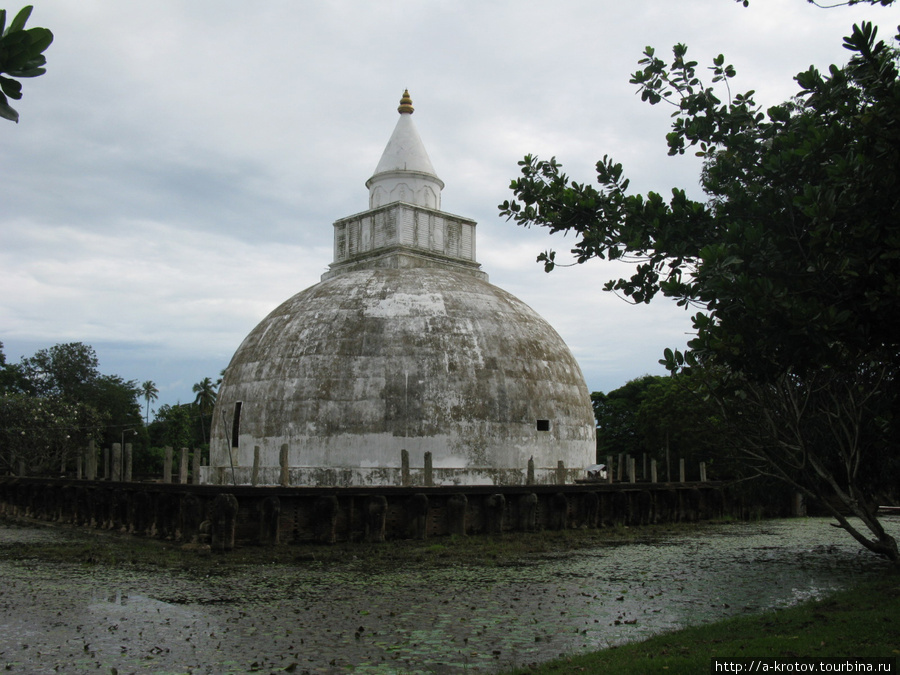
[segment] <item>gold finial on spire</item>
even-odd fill
[[[415,111],[412,105],[412,100],[409,94],[408,89],[405,89],[398,108],[398,112],[402,114],[411,114]]]

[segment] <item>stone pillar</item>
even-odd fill
[[[529,493],[519,497],[519,507],[520,529],[527,532],[535,531],[537,528],[537,514],[539,499],[535,493]]]
[[[535,467],[533,457],[528,460],[527,468],[526,485],[534,485],[535,481]]]
[[[599,495],[594,491],[582,493],[579,503],[579,525],[583,528],[593,528],[597,527],[600,508],[600,500]]]
[[[564,462],[561,460],[559,460],[557,466],[557,471],[556,482],[561,485],[566,483],[566,471]]]
[[[426,451],[424,454],[424,484],[426,487],[430,487],[434,486],[432,460],[432,452]]]
[[[108,447],[104,447],[103,450],[104,463],[103,470],[103,480],[110,480],[110,451]]]
[[[316,523],[316,530],[315,535],[318,542],[332,544],[336,543],[336,526],[339,513],[339,502],[337,496],[332,495],[319,497],[314,504],[314,516]]]
[[[163,480],[163,483],[172,483],[172,472],[173,450],[172,446],[166,446],[164,450]]]
[[[406,509],[409,519],[408,527],[412,538],[423,540],[427,538],[428,524],[429,501],[427,495],[422,493],[418,493],[413,495],[407,500]],[[426,456],[430,454],[426,452]]]
[[[80,454],[76,458],[76,478],[80,481],[83,477],[83,458]]]
[[[685,461],[682,457],[679,461],[679,480],[681,483],[685,483]]]
[[[251,485],[255,487],[258,485],[259,480],[260,458],[260,453],[261,451],[259,446],[254,446],[254,455],[252,471],[251,478]]]
[[[188,463],[189,457],[187,448],[181,448],[179,456],[179,483],[183,485],[187,483],[188,477]]]
[[[627,458],[628,468],[628,479],[630,483],[636,483],[636,475],[635,458],[628,456]]]
[[[19,459],[18,464],[18,477],[26,477],[26,464],[24,459]]]
[[[613,456],[606,456],[607,476],[607,483],[612,484],[613,482],[614,467],[613,464]]]
[[[126,443],[124,447],[124,465],[125,469],[124,474],[124,480],[127,482],[132,482],[133,478],[133,443]]]
[[[86,451],[86,479],[92,481],[97,479],[97,457],[95,443],[92,439],[88,444],[88,447]]]
[[[192,473],[191,480],[192,484],[199,484],[201,472],[200,470],[202,461],[202,450],[198,448],[194,451],[192,459]]]
[[[280,468],[280,485],[287,488],[290,484],[289,465],[289,448],[288,444],[282,444],[280,448],[279,460]]]
[[[617,471],[617,475],[616,479],[618,483],[623,481],[623,453],[618,453],[618,459],[616,467]]]
[[[119,443],[113,443],[112,448],[112,468],[111,479],[114,481],[122,481],[122,445]]]
[[[485,514],[484,518],[486,531],[490,533],[498,534],[502,533],[503,527],[503,522],[506,509],[506,501],[505,497],[501,492],[487,497],[485,505]]]
[[[466,536],[466,522],[467,500],[465,494],[456,494],[449,497],[447,503],[448,527],[450,534],[454,534],[460,536]]]
[[[386,498],[382,495],[375,495],[368,498],[366,505],[366,540],[370,542],[385,542],[386,519],[388,507]]]
[[[568,499],[564,493],[557,493],[552,496],[550,500],[550,525],[552,530],[566,530],[568,522]]]
[[[657,461],[655,459],[651,459],[650,464],[650,479],[652,483],[658,483],[657,465]]]
[[[192,494],[185,494],[180,501],[180,517],[181,541],[195,544],[199,541],[200,526],[204,519],[204,512],[203,505],[198,497]]]
[[[706,466],[705,462],[700,462],[699,469],[700,467],[700,481],[705,483],[707,479],[706,474]]]
[[[277,496],[272,495],[263,500],[259,506],[260,520],[259,540],[262,545],[278,545],[280,538],[280,516],[281,510],[280,501]]]
[[[401,449],[401,486],[410,486],[410,469],[409,452],[405,449]]]
[[[641,480],[646,481],[648,480],[648,459],[646,453],[642,453],[642,469]]]
[[[211,545],[213,549],[226,551],[234,549],[236,523],[239,506],[234,494],[222,493],[216,497],[213,503],[210,521],[211,528]]]

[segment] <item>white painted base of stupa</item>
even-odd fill
[[[426,486],[426,470],[422,468],[409,468],[408,481],[404,481],[403,470],[398,467],[290,467],[288,471],[289,485],[296,487],[345,487]],[[528,484],[527,469],[500,469],[489,467],[461,468],[433,468],[431,484],[435,486],[464,486],[485,485],[512,486]],[[227,485],[253,485],[253,467],[237,466],[233,467],[202,467],[201,472],[201,483]],[[584,467],[568,469],[535,467],[533,484],[546,485],[565,483],[573,483],[575,479],[584,477]],[[281,468],[277,466],[259,467],[255,486],[280,486],[282,478]]]

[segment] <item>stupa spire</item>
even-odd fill
[[[398,112],[402,114],[411,114],[414,112],[414,108],[412,104],[412,100],[409,94],[408,89],[405,89],[400,101],[400,105],[398,108]]]
[[[369,188],[369,207],[374,208],[399,201],[440,210],[441,206],[441,194],[444,184],[436,174],[424,145],[411,117],[414,110],[408,88],[401,97],[398,111],[400,115],[392,135],[372,176],[365,185]]]

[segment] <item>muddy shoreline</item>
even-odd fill
[[[73,530],[0,525],[0,664],[13,672],[44,673],[244,673],[248,672],[341,673],[490,673],[563,655],[620,644],[679,627],[791,604],[837,590],[881,572],[885,565],[823,519],[711,524],[685,530],[652,530],[627,538],[594,539],[569,551],[557,546],[538,553],[504,553],[473,561],[454,551],[491,544],[458,540],[405,543],[396,557],[387,547],[340,555],[292,550],[239,562],[174,551],[175,564],[149,565],[147,553],[109,535]],[[900,531],[900,520],[886,519],[891,531]],[[60,549],[73,551],[72,560],[59,555]],[[107,548],[114,547],[117,557],[109,558]]]

